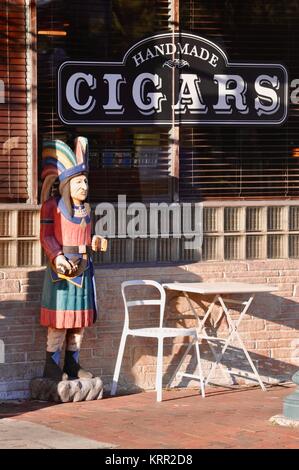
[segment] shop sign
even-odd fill
[[[62,122],[68,125],[154,125],[189,124],[270,125],[283,123],[287,116],[288,94],[288,79],[285,67],[279,64],[230,63],[224,51],[216,44],[204,38],[188,33],[164,33],[142,40],[129,49],[121,62],[66,61],[60,66],[58,72],[58,115]]]

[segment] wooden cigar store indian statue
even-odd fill
[[[45,275],[42,297],[41,312],[41,325],[48,327],[46,361],[44,371],[44,377],[58,381],[76,378],[83,379],[90,379],[94,376],[80,366],[79,357],[84,328],[92,325],[96,319],[96,300],[93,267],[89,251],[106,251],[107,240],[96,235],[91,238],[90,206],[85,202],[88,194],[88,143],[86,138],[79,137],[75,140],[74,151],[66,144],[59,140],[45,141],[43,145],[42,165],[42,176],[43,184],[42,189],[41,230],[40,235],[41,243],[49,260]],[[50,196],[52,186],[58,177],[59,183],[59,197]],[[63,370],[60,366],[61,352],[65,343],[65,356]]]

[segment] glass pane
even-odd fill
[[[181,127],[180,166],[180,199],[235,198],[250,197],[257,198],[298,196],[299,180],[299,138],[298,127],[299,123],[298,104],[291,99],[287,122],[282,126],[213,126]],[[298,51],[299,31],[298,27],[299,13],[299,0],[268,0],[264,2],[256,0],[245,1],[233,0],[185,0],[180,2],[180,30],[191,32],[211,40],[220,46],[226,53],[230,63],[268,63],[284,64],[291,80],[298,76]]]
[[[246,258],[249,259],[258,259],[265,258],[266,249],[265,242],[266,241],[265,237],[262,236],[258,236],[253,235],[246,237]]]
[[[12,215],[13,214],[8,211],[0,211],[0,237],[7,237],[11,236],[11,227],[10,218]]]
[[[38,84],[39,144],[41,148],[43,138],[60,138],[71,146],[76,135],[88,136],[90,147],[90,202],[117,201],[118,194],[125,194],[130,201],[170,200],[169,155],[168,128],[157,129],[150,126],[146,128],[110,127],[103,128],[88,126],[83,128],[64,125],[59,121],[56,109],[56,75],[59,65],[66,60],[121,61],[125,52],[135,43],[146,37],[162,30],[168,30],[168,2],[164,0],[136,0],[132,1],[114,0],[72,0],[71,5],[68,0],[52,0],[45,2],[37,2],[38,56]]]

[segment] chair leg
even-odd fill
[[[158,347],[157,362],[156,381],[157,401],[160,402],[162,401],[162,385],[163,365],[163,342],[164,338],[159,336],[158,341]]]
[[[172,383],[177,376],[180,369],[185,359],[185,358],[188,354],[191,348],[192,348],[193,342],[190,342],[187,348],[180,361],[167,385],[167,388],[170,388]]]
[[[111,390],[111,395],[115,395],[117,388],[119,375],[122,361],[126,343],[127,333],[123,331],[121,338],[121,339],[118,352],[117,359],[114,372],[113,380]]]
[[[200,351],[199,348],[198,340],[196,338],[194,343],[196,351],[196,353],[198,364],[198,368],[200,380],[201,392],[203,398],[205,397],[204,380],[203,373],[201,365]]]

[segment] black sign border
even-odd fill
[[[265,64],[257,63],[230,63],[224,51],[216,44],[208,39],[202,37],[191,33],[175,32],[169,32],[167,33],[162,33],[148,37],[136,43],[128,49],[121,62],[77,61],[67,61],[61,64],[57,72],[57,111],[60,121],[67,125],[78,126],[82,125],[87,126],[108,126],[112,125],[123,126],[142,126],[153,125],[160,126],[165,125],[169,126],[176,125],[198,125],[202,124],[207,125],[253,125],[257,126],[264,125],[280,125],[284,123],[288,116],[288,96],[289,92],[288,81],[288,73],[286,68],[281,64],[275,64],[269,63]],[[153,40],[154,39],[169,38],[173,39],[173,37],[198,39],[218,50],[219,53],[223,56],[226,66],[231,67],[249,66],[258,67],[276,67],[281,69],[285,76],[285,89],[284,116],[279,120],[272,120],[262,121],[256,120],[240,121],[236,120],[224,121],[212,120],[206,121],[202,120],[190,121],[184,121],[184,119],[176,120],[165,120],[161,121],[157,120],[151,121],[147,120],[143,121],[126,121],[122,120],[114,121],[81,121],[71,122],[64,119],[61,112],[61,99],[60,101],[61,88],[60,75],[64,67],[68,65],[101,65],[118,66],[125,65],[127,58],[132,50]]]

